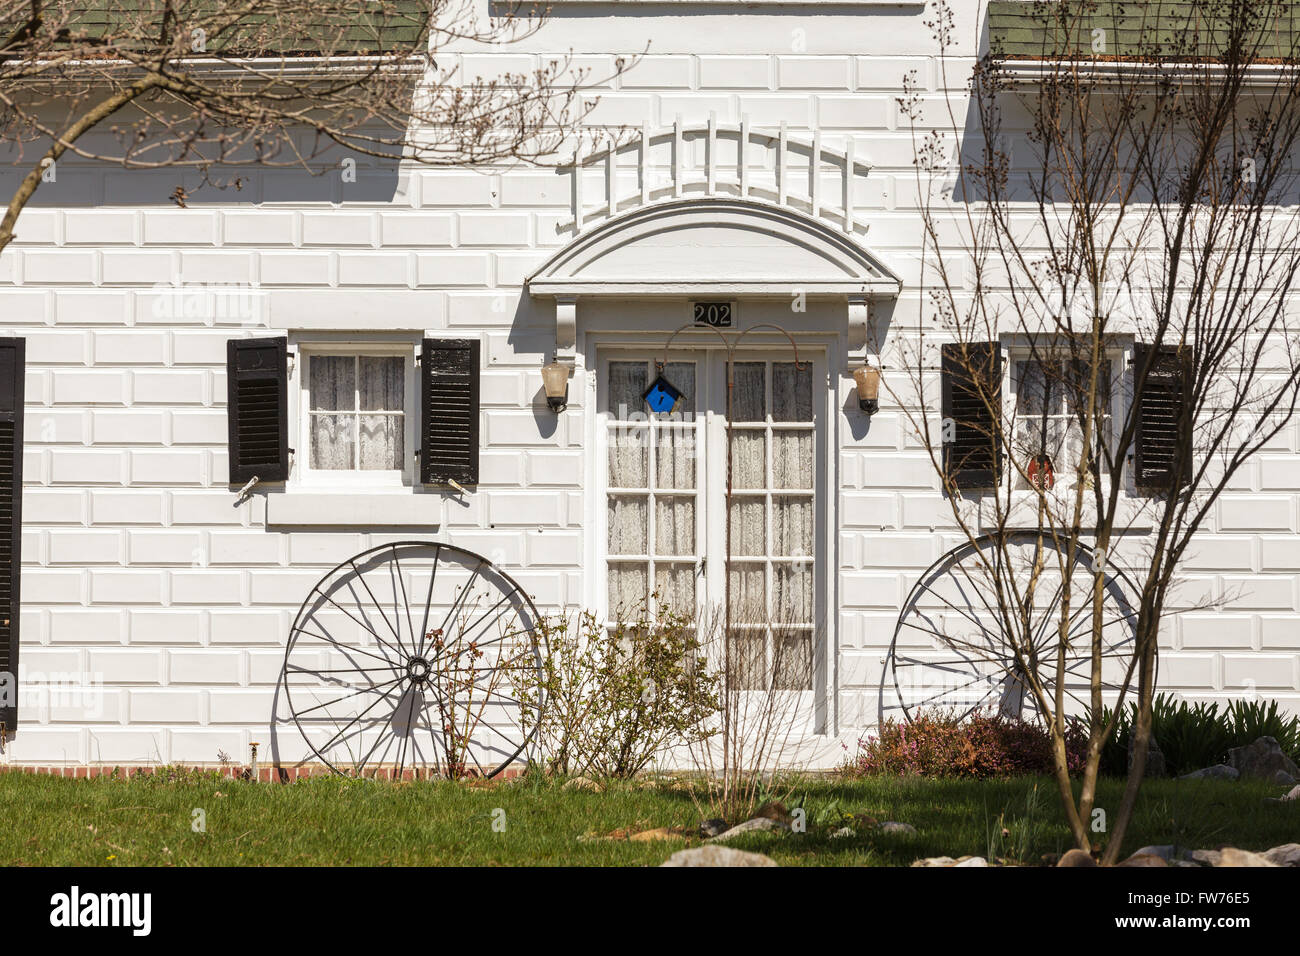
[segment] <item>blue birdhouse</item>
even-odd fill
[[[670,382],[661,373],[650,385],[643,394],[644,399],[652,411],[656,413],[670,413],[676,410],[684,397],[683,393]]]

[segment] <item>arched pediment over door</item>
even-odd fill
[[[874,297],[894,298],[900,292],[901,280],[882,261],[845,234],[801,212],[752,198],[696,197],[653,203],[617,217],[574,239],[527,280],[530,295],[556,299],[557,360],[571,360],[576,341],[576,305],[578,298],[645,298],[790,297],[798,291],[810,297],[844,299],[850,351],[864,347],[869,300]]]

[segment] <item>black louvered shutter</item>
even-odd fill
[[[943,344],[941,352],[943,435],[943,461],[945,474],[958,488],[991,488],[999,483],[1001,470],[1000,433],[1002,361],[1000,348],[996,342]]]
[[[0,523],[4,524],[0,538],[0,721],[6,734],[13,734],[18,722],[18,685],[20,602],[23,422],[25,363],[25,340],[21,338],[0,338]]]
[[[450,480],[462,484],[477,484],[479,475],[479,399],[480,343],[476,340],[453,340],[423,339],[421,355],[421,483],[446,485]]]
[[[227,353],[229,482],[243,485],[255,477],[264,482],[287,480],[289,471],[287,408],[287,338],[229,339]]]
[[[1178,457],[1178,447],[1186,422],[1188,390],[1192,373],[1192,349],[1166,345],[1155,346],[1135,342],[1133,363],[1136,376],[1150,362],[1146,378],[1136,395],[1136,426],[1134,440],[1134,484],[1138,489],[1150,491],[1168,491],[1176,485],[1186,484],[1189,478],[1191,462],[1185,458],[1180,464],[1180,473],[1175,483],[1175,463]]]

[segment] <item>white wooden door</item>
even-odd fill
[[[813,689],[818,636],[825,636],[825,479],[826,372],[822,356],[805,356],[799,365],[788,351],[755,351],[734,354],[729,389],[726,353],[720,349],[702,349],[669,354],[661,372],[684,396],[673,413],[652,414],[641,397],[665,356],[630,350],[604,350],[599,365],[599,424],[605,477],[602,540],[607,619],[645,600],[658,608],[720,616],[728,600],[734,647],[755,685],[771,680],[783,689]],[[731,493],[728,505],[727,391],[731,392]]]

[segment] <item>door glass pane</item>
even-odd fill
[[[813,544],[813,500],[809,497],[773,496],[773,553],[779,556],[808,556],[812,554]]]
[[[645,497],[623,496],[610,496],[608,500],[608,541],[609,553],[614,555],[647,554],[647,503]]]
[[[353,356],[338,356],[318,355],[310,357],[309,387],[312,410],[335,411],[351,411],[355,409],[355,362]]]
[[[763,489],[766,485],[766,437],[761,429],[753,431],[733,431],[731,444],[732,456],[731,466],[733,489]]]
[[[617,617],[620,611],[631,611],[639,604],[648,599],[648,574],[645,565],[616,563],[610,565],[608,575],[609,606],[612,616]]]
[[[656,440],[656,486],[661,489],[695,489],[697,442],[695,430],[689,426],[672,426],[658,429]]]
[[[738,688],[744,690],[766,690],[767,660],[767,634],[765,629],[733,628],[730,634],[727,665]]]
[[[404,360],[398,356],[359,356],[361,411],[401,411],[404,407],[403,397],[404,389]]]
[[[735,386],[731,390],[731,421],[736,422],[762,422],[766,420],[766,391],[765,384],[766,362],[735,362],[732,367],[732,378]]]
[[[349,470],[354,468],[356,416],[349,414],[312,414],[310,418],[311,468],[323,470]]]
[[[772,408],[774,421],[789,422],[812,422],[812,378],[811,363],[803,363],[803,368],[797,368],[794,362],[775,362],[773,366]]]
[[[765,501],[761,498],[737,498],[732,500],[730,521],[732,554],[750,556],[763,556],[767,555]]]
[[[766,600],[765,567],[760,563],[733,563],[729,571],[730,595],[730,607],[734,624],[766,624],[768,617]]]
[[[404,419],[398,415],[361,415],[360,420],[360,469],[365,470],[399,470],[403,467]]]
[[[682,614],[693,615],[696,609],[695,583],[696,573],[694,564],[678,564],[667,565],[661,564],[656,566],[655,581],[655,589],[658,594],[660,609]]]
[[[793,624],[808,624],[812,622],[813,592],[813,576],[811,562],[786,563],[774,564],[772,617],[774,626]]]
[[[696,522],[695,499],[686,497],[656,497],[656,554],[668,556],[685,556],[695,554]]]
[[[773,645],[775,658],[773,670],[775,688],[781,690],[812,690],[812,648],[811,633],[804,631],[780,631],[774,636]]]
[[[647,376],[647,363],[643,361],[610,361],[609,368],[608,411],[616,418],[625,420],[634,415],[644,416],[648,411],[642,399],[642,395],[649,383]]]
[[[807,430],[781,430],[773,429],[773,485],[779,489],[810,489],[814,480],[813,432]]]
[[[649,430],[644,427],[619,425],[610,429],[608,454],[609,486],[616,488],[647,488]]]
[[[658,417],[673,420],[691,420],[697,408],[696,365],[692,362],[667,362],[663,373],[669,382],[682,392],[683,396],[678,405],[676,412]],[[643,410],[647,407],[643,404]]]

